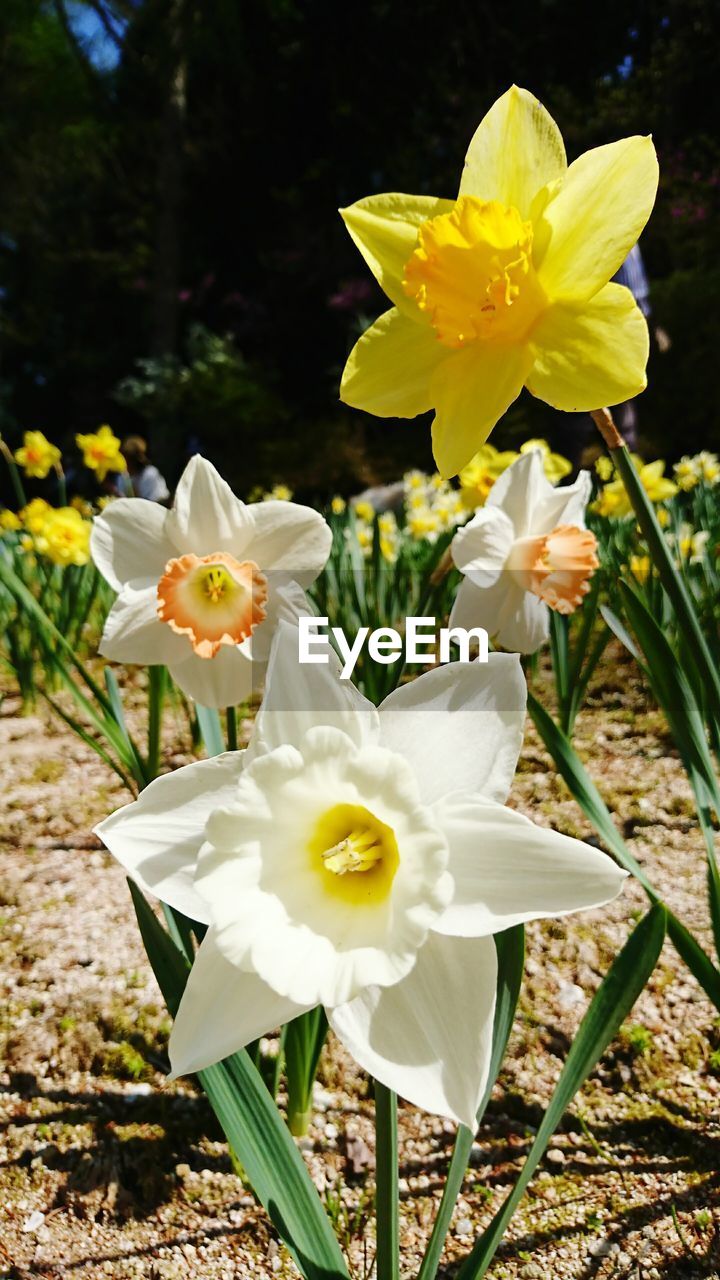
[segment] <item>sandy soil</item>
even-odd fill
[[[164,1086],[168,1019],[142,949],[122,872],[90,833],[94,823],[130,797],[91,750],[44,714],[22,716],[16,700],[7,696],[0,721],[0,1278],[214,1279],[297,1275],[268,1222],[233,1167],[211,1110],[189,1081]],[[659,966],[627,1024],[567,1114],[488,1275],[495,1277],[663,1280],[717,1275],[720,1262],[720,1028],[714,1011],[667,943]],[[608,909],[529,928],[525,986],[506,1064],[477,1139],[440,1273],[448,1278],[512,1185],[589,998],[647,902],[637,884]],[[638,859],[674,909],[708,945],[703,859],[688,784],[655,712],[620,653],[612,650],[578,725],[576,742]],[[335,1042],[324,1053],[313,1126],[301,1145],[358,1278],[372,1268],[373,1128],[366,1080]],[[401,1107],[403,1276],[414,1277],[441,1191],[453,1138],[453,1125]],[[511,802],[538,821],[576,835],[591,833],[530,728]],[[167,727],[167,766],[189,759],[186,730],[179,716]]]

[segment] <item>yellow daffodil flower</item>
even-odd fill
[[[595,460],[595,470],[599,478],[604,482],[609,481],[616,471],[610,458],[606,455],[602,454]]]
[[[662,458],[646,464],[636,455],[632,455],[641,482],[651,502],[656,504],[668,500],[678,492],[678,486],[664,475],[666,463]],[[619,518],[631,515],[633,509],[622,481],[619,478],[604,486],[591,508],[597,514]]]
[[[512,464],[519,455],[513,451],[499,451],[491,444],[485,443],[477,452],[467,465],[461,469],[459,474],[462,502],[467,510],[474,510],[484,505],[498,476]]]
[[[82,452],[84,466],[96,472],[98,481],[102,482],[109,472],[125,472],[126,462],[120,450],[121,442],[114,434],[109,426],[103,425],[94,433],[75,435],[76,443]]]
[[[691,490],[703,481],[712,486],[720,481],[720,460],[717,455],[708,451],[703,451],[692,457],[686,455],[673,467],[675,478],[680,488],[686,491]]]
[[[650,556],[646,554],[641,555],[635,554],[630,557],[630,562],[629,566],[632,574],[640,584],[644,584],[651,572],[652,564]]]
[[[393,305],[365,332],[350,354],[342,377],[341,398],[348,404],[383,417],[412,417],[434,408],[433,449],[438,468],[445,478],[457,474],[470,460],[524,386],[537,397],[564,411],[586,411],[628,400],[644,389],[649,342],[647,325],[628,288],[609,282],[644,228],[654,202],[658,177],[656,153],[650,137],[631,137],[588,151],[568,167],[561,133],[545,108],[527,91],[514,86],[491,107],[471,141],[456,200],[394,193],[370,196],[341,211],[349,233]]]
[[[35,538],[36,549],[60,566],[88,564],[90,557],[90,539],[91,525],[75,507],[64,507],[57,509],[50,509],[41,531]]]
[[[340,515],[344,513],[347,505],[345,499],[337,494],[331,501],[331,510],[333,515]]]
[[[35,535],[41,533],[47,519],[52,510],[51,505],[41,498],[37,497],[32,499],[18,514],[23,526],[30,534]]]
[[[372,523],[374,519],[375,511],[373,506],[369,501],[361,499],[354,504],[354,512],[359,519]]]
[[[28,477],[40,479],[47,477],[48,473],[60,463],[61,455],[60,449],[49,441],[41,431],[26,431],[23,436],[23,446],[17,449],[14,455],[16,463],[20,466]]]
[[[18,515],[9,509],[3,508],[0,512],[0,529],[4,532],[16,532],[22,528],[22,523]]]
[[[273,486],[270,491],[263,495],[263,500],[266,501],[276,500],[281,501],[290,501],[293,496],[293,490],[289,488],[286,484],[280,483]]]
[[[523,454],[534,449],[539,449],[542,455],[544,472],[551,484],[556,485],[572,471],[572,464],[568,459],[561,455],[553,452],[546,440],[533,438],[520,445],[520,453]]]

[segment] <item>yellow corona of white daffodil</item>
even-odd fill
[[[580,605],[589,588],[589,580],[598,565],[596,537],[585,526],[585,510],[591,490],[590,474],[582,471],[573,485],[554,489],[544,474],[542,452],[536,449],[520,456],[497,480],[486,503],[455,536],[450,547],[453,560],[464,575],[450,617],[450,625],[463,628],[482,627],[505,648],[520,653],[533,653],[549,636],[548,608],[569,615]]]
[[[166,665],[180,689],[205,706],[224,707],[245,700],[256,687],[266,668],[272,636],[279,617],[311,611],[301,588],[315,580],[327,560],[332,539],[330,528],[315,510],[280,499],[247,505],[238,499],[210,462],[198,455],[192,458],[179,481],[172,510],[142,499],[117,499],[95,518],[91,542],[92,558],[102,574],[119,594],[106,623],[99,652],[119,662]]]
[[[23,446],[17,449],[14,455],[16,463],[20,466],[28,477],[42,479],[47,477],[48,473],[60,463],[61,457],[61,450],[49,441],[41,431],[25,431],[23,437]]]
[[[324,1004],[332,1029],[365,1070],[415,1104],[473,1127],[488,1073],[498,964],[492,935],[516,923],[599,905],[616,896],[626,875],[603,852],[534,823],[504,805],[522,741],[526,688],[517,656],[491,653],[489,663],[449,663],[396,690],[377,710],[333,666],[299,665],[297,630],[282,622],[275,638],[264,699],[249,748],[191,765],[157,779],[134,802],[103,821],[97,833],[140,886],[209,928],[190,972],[168,1048],[174,1075],[201,1070],[305,1011]]]
[[[692,489],[702,482],[712,487],[720,481],[720,460],[717,455],[708,451],[703,451],[694,456],[684,455],[673,468],[676,481],[680,488],[687,491]]]
[[[654,202],[658,178],[656,153],[650,137],[631,137],[588,151],[568,167],[560,130],[542,104],[526,90],[514,86],[491,107],[470,143],[456,200],[394,193],[370,196],[341,211],[349,233],[394,306],[370,327],[351,352],[342,378],[341,397],[348,404],[383,417],[412,417],[434,408],[433,451],[441,474],[450,478],[467,464],[524,386],[537,397],[564,411],[590,410],[628,400],[646,387],[648,327],[628,288],[609,282],[644,228]]]
[[[98,481],[102,482],[109,472],[123,473],[127,468],[125,459],[121,451],[121,443],[108,425],[102,425],[96,433],[76,434],[76,443],[83,456],[83,463],[87,468],[96,472]]]

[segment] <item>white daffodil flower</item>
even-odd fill
[[[455,536],[450,547],[453,560],[464,576],[448,624],[462,628],[483,627],[503,648],[520,653],[533,653],[549,637],[549,607],[567,615],[576,609],[589,589],[589,579],[598,565],[596,537],[584,526],[585,512],[591,489],[590,473],[581,472],[574,484],[556,489],[546,478],[541,451],[534,449],[518,458],[496,481],[485,504]]]
[[[308,1009],[324,1004],[332,1028],[363,1068],[408,1100],[472,1127],[488,1074],[497,973],[494,933],[523,921],[599,906],[617,895],[625,875],[607,855],[575,839],[539,827],[504,805],[522,741],[526,688],[517,655],[492,654],[488,664],[456,663],[437,668],[392,693],[377,710],[330,666],[298,665],[296,630],[281,622],[270,661],[266,694],[248,750],[193,764],[154,781],[137,800],[102,822],[96,832],[141,887],[209,927],[188,979],[169,1044],[174,1075],[201,1070]]]
[[[311,611],[301,588],[310,584],[325,566],[333,536],[323,517],[310,508],[285,501],[269,501],[248,505],[238,499],[210,462],[198,455],[189,462],[178,485],[172,510],[138,498],[116,500],[95,518],[91,541],[91,556],[103,576],[119,594],[106,623],[99,652],[119,662],[166,665],[179,688],[205,706],[220,708],[243,701],[256,687],[265,669],[278,617],[293,619],[300,613]]]

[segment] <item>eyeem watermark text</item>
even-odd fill
[[[325,664],[329,662],[331,634],[343,663],[340,679],[349,679],[366,644],[370,659],[384,665],[391,665],[403,656],[405,663],[426,665],[437,657],[442,664],[451,660],[450,645],[458,645],[460,661],[469,661],[471,642],[475,642],[478,647],[477,659],[481,662],[488,662],[488,632],[482,628],[443,627],[436,631],[436,619],[432,616],[407,616],[404,635],[394,628],[385,627],[372,630],[366,626],[360,628],[351,643],[341,627],[328,627],[328,617],[301,616],[298,621],[298,653],[300,664]]]

